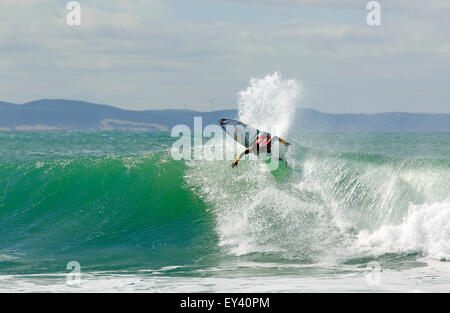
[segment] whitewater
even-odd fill
[[[406,292],[447,291],[450,281],[450,133],[296,133],[291,130],[293,116],[302,99],[302,84],[274,73],[250,81],[249,86],[238,94],[239,120],[287,139],[293,145],[287,156],[289,170],[271,170],[267,163],[247,157],[233,170],[230,161],[215,157],[236,149],[235,144],[228,137],[207,139],[193,150],[202,150],[203,160],[173,160],[169,149],[177,139],[166,133],[107,131],[0,132],[0,291],[134,292],[248,292],[359,291]],[[76,260],[81,266],[81,283],[73,285],[67,283],[67,264]]]

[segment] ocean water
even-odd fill
[[[288,164],[272,171],[267,161],[244,159],[235,170],[231,168],[231,161],[220,157],[235,152],[233,143],[218,136],[193,147],[193,155],[200,153],[204,158],[196,160],[176,160],[170,151],[176,139],[166,133],[103,131],[0,132],[0,292],[247,292],[359,292],[376,291],[425,292],[430,291],[449,292],[450,285],[450,133],[298,133],[290,131],[295,109],[302,97],[300,81],[283,79],[275,72],[260,79],[251,79],[249,87],[238,94],[239,120],[279,135],[293,144],[286,157]]]
[[[169,149],[176,139],[165,133],[93,131],[89,132],[0,132],[0,291],[143,291],[159,292],[198,291],[271,291],[290,292],[313,291],[449,291],[450,281],[450,134],[351,133],[347,134],[290,133],[288,137],[294,146],[288,157],[289,170],[267,171],[266,163],[256,160],[244,160],[233,170],[228,160],[173,160]],[[79,284],[67,284],[67,265],[71,260],[80,263],[81,277]]]

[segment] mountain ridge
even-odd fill
[[[41,99],[19,104],[0,101],[0,130],[49,130],[66,129],[70,130],[111,129],[142,130],[154,131],[169,130],[175,125],[184,124],[192,128],[195,115],[203,118],[203,127],[210,124],[216,124],[220,118],[236,118],[238,114],[237,110],[233,109],[204,112],[193,110],[166,109],[137,111],[123,109],[103,104],[92,103],[85,101],[61,99]],[[363,113],[346,113],[340,114],[326,113],[308,108],[300,108],[295,115],[292,130],[297,131],[339,131],[343,132],[366,131],[433,132],[450,131],[450,114],[440,113],[424,113],[388,112],[371,114]]]

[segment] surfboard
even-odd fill
[[[270,133],[262,131],[256,128],[234,119],[224,119],[219,120],[219,124],[226,133],[236,141],[242,145],[247,148],[255,142],[259,134],[265,134],[271,137],[273,142],[272,143],[272,155],[278,159],[282,159],[286,152],[287,148],[290,144],[283,139],[276,137],[272,137]],[[274,141],[273,139],[278,139]]]
[[[260,131],[257,129],[242,122],[232,119],[221,119],[219,122],[220,125],[225,132],[236,141],[247,148],[255,141]]]

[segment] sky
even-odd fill
[[[191,109],[204,111],[237,108],[238,93],[249,85],[249,80],[277,72],[284,78],[297,80],[302,86],[298,106],[333,113],[419,112],[450,113],[450,2],[446,0],[412,0],[380,1],[381,26],[369,26],[366,19],[370,11],[366,8],[369,1],[349,0],[334,1],[310,0],[79,0],[81,7],[81,26],[68,26],[66,19],[70,11],[65,0],[0,0],[0,101],[19,103],[45,98],[82,100],[136,110],[155,109]]]

